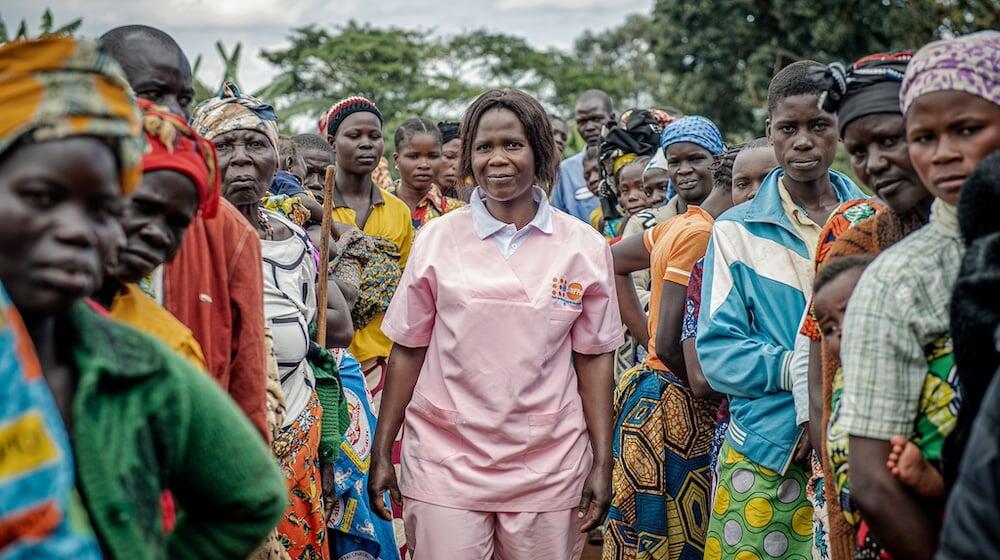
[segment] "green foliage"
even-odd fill
[[[19,22],[17,32],[12,38],[8,32],[8,27],[0,16],[0,42],[5,42],[11,40],[32,37],[43,37],[53,35],[72,35],[76,33],[82,24],[82,18],[75,19],[66,24],[57,27],[54,22],[53,16],[50,9],[46,8],[41,17],[38,34],[33,36],[29,32],[27,22],[23,19]]]
[[[667,102],[683,108],[686,113],[701,113],[713,119],[725,130],[737,137],[755,136],[763,133],[767,87],[772,75],[794,60],[811,59],[826,63],[836,60],[849,62],[871,53],[917,48],[929,41],[940,37],[967,33],[979,29],[1000,27],[1000,4],[993,0],[836,0],[822,2],[811,0],[787,0],[767,2],[756,0],[732,0],[725,2],[710,0],[656,0],[652,20],[657,33],[650,37],[660,70],[674,77]]]

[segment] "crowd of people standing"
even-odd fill
[[[589,542],[602,545],[605,560],[977,558],[1000,556],[1000,461],[998,441],[1000,316],[996,295],[1000,234],[992,211],[1000,193],[1000,31],[986,31],[931,43],[914,52],[876,53],[849,64],[796,61],[774,74],[768,90],[764,136],[733,144],[724,124],[673,108],[633,107],[620,112],[600,88],[580,94],[573,119],[585,148],[564,160],[569,125],[522,90],[491,90],[477,97],[456,123],[412,117],[397,127],[388,159],[378,100],[357,96],[333,102],[313,133],[281,136],[276,109],[230,82],[196,105],[189,60],[171,36],[150,26],[114,28],[96,41],[57,36],[0,43],[0,558],[244,558],[280,560],[575,559]],[[839,149],[849,155],[850,173],[831,169]]]

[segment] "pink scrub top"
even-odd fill
[[[607,242],[589,225],[548,206],[543,197],[538,212],[551,212],[550,226],[520,238],[516,250],[506,259],[495,239],[474,224],[475,213],[486,211],[480,200],[426,224],[417,237],[406,269],[383,322],[383,331],[393,342],[408,347],[427,347],[426,357],[405,416],[400,485],[404,497],[457,509],[505,512],[542,512],[566,510],[578,506],[593,458],[571,353],[595,355],[612,352],[624,342],[614,283],[612,256]]]

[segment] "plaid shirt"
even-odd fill
[[[928,352],[935,341],[949,334],[949,304],[965,248],[960,238],[956,207],[936,201],[929,224],[887,250],[864,273],[850,300],[844,322],[841,349],[844,378],[841,425],[850,435],[882,440],[898,434],[909,437],[913,433],[923,387],[928,373]]]

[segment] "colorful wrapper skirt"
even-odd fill
[[[813,508],[807,496],[808,475],[799,466],[791,465],[784,476],[754,463],[733,449],[728,441],[723,444],[719,459],[720,478],[714,501],[705,547],[704,560],[734,559],[739,560],[807,560],[812,557],[813,539]]]
[[[710,456],[717,403],[695,398],[690,389],[670,373],[652,369],[644,364],[624,373],[616,392],[616,416],[613,446],[613,497],[605,533],[603,556],[605,560],[632,559],[654,559],[685,560],[702,558],[709,514],[709,498],[711,483]]]
[[[292,424],[284,428],[272,444],[288,488],[289,505],[277,528],[280,540],[292,560],[330,560],[326,526],[326,518],[322,501],[322,484],[319,451],[322,417],[322,409],[314,392],[303,411]]]

